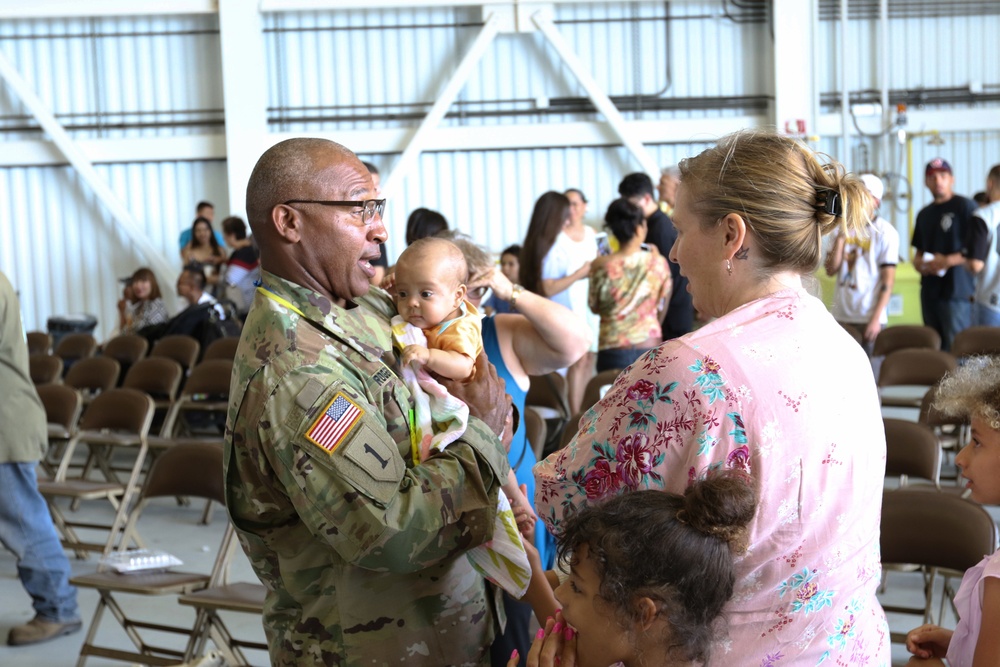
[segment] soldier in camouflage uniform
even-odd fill
[[[463,552],[490,539],[500,486],[510,467],[496,433],[502,432],[510,403],[492,367],[480,356],[476,382],[450,389],[461,395],[474,414],[463,440],[418,465],[412,466],[409,419],[411,399],[394,366],[388,319],[396,311],[384,291],[369,288],[371,264],[386,236],[379,203],[359,203],[375,195],[370,175],[353,153],[335,143],[314,139],[292,139],[269,149],[259,160],[248,185],[247,212],[261,251],[262,279],[244,327],[232,379],[225,457],[228,510],[243,546],[267,591],[263,620],[273,665],[486,665],[498,615],[495,594],[470,565]]]

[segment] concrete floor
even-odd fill
[[[7,550],[0,549],[0,655],[0,664],[4,667],[64,667],[75,664],[99,598],[93,589],[80,588],[78,598],[84,628],[80,632],[35,646],[21,647],[5,646],[10,627],[29,621],[34,616],[30,601],[17,576],[15,560]],[[140,521],[140,532],[148,548],[165,550],[185,562],[176,570],[209,573],[225,527],[226,516],[224,508],[215,504],[210,526],[199,525],[205,502],[196,500],[189,507],[179,507],[174,499],[164,499],[148,506]],[[160,623],[190,627],[195,620],[192,608],[179,605],[173,597],[122,596],[118,599],[127,613]],[[223,614],[224,620],[235,637],[264,642],[264,635],[259,617],[238,613]],[[100,623],[97,643],[115,648],[132,649],[130,641],[111,615],[106,612]],[[230,581],[258,582],[241,548],[237,546],[230,572]],[[87,502],[76,514],[104,521],[111,517],[110,505]],[[76,560],[70,555],[74,576],[96,571],[98,555],[91,555],[88,560]],[[150,643],[184,650],[184,639],[179,635],[151,635]],[[267,653],[248,651],[247,658],[255,665],[268,665]],[[90,656],[85,663],[90,667],[127,664]],[[210,641],[206,650],[213,648]]]

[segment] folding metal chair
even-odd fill
[[[557,445],[555,439],[562,430],[570,416],[570,411],[565,377],[555,372],[543,375],[529,376],[530,382],[525,401],[525,405],[536,409],[545,421],[548,438],[544,451],[546,453],[555,449]]]
[[[155,342],[150,357],[165,357],[173,359],[179,363],[187,374],[197,362],[201,347],[199,341],[189,335],[167,335]]]
[[[113,388],[117,385],[121,367],[117,361],[109,357],[90,357],[81,359],[72,365],[67,372],[64,379],[64,384],[81,391],[86,402],[98,394]]]
[[[100,598],[78,658],[77,666],[82,667],[89,656],[96,656],[146,665],[175,665],[183,660],[189,646],[193,643],[192,634],[201,619],[197,616],[191,626],[168,625],[151,618],[138,619],[127,611],[126,607],[142,609],[143,605],[123,605],[121,599],[128,595],[145,596],[158,596],[187,594],[223,582],[235,546],[234,531],[231,525],[225,530],[211,573],[163,571],[125,574],[105,571],[74,577],[70,582],[78,587],[98,590]],[[153,465],[143,487],[138,505],[131,515],[125,530],[126,540],[134,537],[143,512],[154,499],[185,495],[224,503],[225,497],[222,448],[216,446],[180,445],[163,453]],[[110,612],[135,647],[134,652],[96,645],[98,629],[106,611]],[[140,631],[144,631],[185,636],[183,649],[179,644],[175,647],[151,645]]]
[[[997,525],[987,511],[978,504],[955,495],[907,489],[883,494],[880,544],[883,570],[898,569],[921,573],[924,586],[924,605],[920,607],[882,604],[885,612],[921,615],[924,623],[934,622],[932,600],[936,575],[944,576],[944,590],[938,615],[938,622],[943,614],[945,600],[951,601],[954,612],[954,595],[953,580],[962,576],[967,569],[975,565],[987,554],[993,553],[997,547]],[[905,633],[891,633],[892,641],[905,641]]]
[[[83,403],[79,392],[65,385],[59,384],[49,384],[35,387],[45,410],[47,423],[48,445],[46,456],[39,462],[42,468],[49,476],[54,477],[65,447],[71,439],[75,437]]]
[[[32,382],[37,386],[58,382],[62,376],[64,368],[64,362],[61,358],[54,355],[45,354],[29,355],[29,371]]]
[[[908,348],[890,352],[882,363],[878,379],[878,383],[882,406],[919,408],[922,400],[929,388],[938,382],[944,375],[957,367],[957,361],[953,355],[944,351],[922,348]]]
[[[940,489],[939,479],[941,454],[937,439],[932,429],[921,423],[891,418],[883,418],[887,449],[885,477],[899,477],[899,488],[907,488],[911,476],[929,481],[936,489]]]
[[[97,341],[92,335],[85,333],[76,333],[63,336],[55,348],[54,354],[63,359],[68,368],[81,359],[92,357],[96,353],[97,347]]]
[[[198,615],[195,629],[192,633],[192,640],[184,659],[190,660],[204,652],[206,643],[210,639],[226,659],[228,665],[235,667],[249,665],[242,649],[247,648],[264,651],[268,650],[265,642],[247,640],[234,637],[225,623],[220,612],[236,612],[253,614],[262,617],[266,594],[266,588],[258,583],[240,582],[215,586],[181,596],[178,600],[180,604],[195,607]]]
[[[958,358],[979,355],[993,355],[1000,354],[1000,327],[990,326],[975,326],[963,330],[957,333],[953,341],[951,350],[952,354]]]
[[[46,332],[36,331],[26,332],[27,343],[29,355],[51,355],[53,339],[51,335]]]
[[[236,352],[240,338],[232,336],[227,336],[213,341],[206,349],[202,358],[202,362],[215,359],[226,359],[231,361],[235,359]]]
[[[62,536],[64,545],[80,554],[86,551],[98,551],[106,555],[116,548],[127,548],[128,544],[121,539],[128,517],[128,511],[148,449],[147,438],[154,411],[153,401],[147,394],[131,389],[115,388],[102,393],[91,402],[80,419],[79,432],[69,439],[53,480],[39,480],[38,488],[47,501],[55,524]],[[91,446],[103,462],[109,460],[115,450],[122,449],[135,453],[127,481],[123,483],[117,480],[109,465],[100,465],[108,479],[101,481],[86,479],[87,468],[80,478],[68,478],[67,473],[77,446],[81,442]],[[61,498],[78,501],[107,500],[115,512],[111,524],[69,520],[56,501]],[[108,537],[104,542],[84,541],[78,534],[78,529],[107,531]],[[137,535],[133,536],[136,546],[143,546]]]
[[[878,357],[887,355],[898,350],[915,348],[937,350],[941,350],[941,337],[933,328],[921,325],[894,325],[883,329],[876,337],[873,348],[872,356]]]
[[[108,341],[101,350],[101,355],[114,359],[120,364],[122,377],[126,376],[131,367],[140,360],[146,357],[149,349],[149,342],[145,337],[135,334],[121,334]]]
[[[202,362],[193,368],[181,394],[174,402],[165,420],[159,436],[150,440],[154,447],[167,447],[182,441],[192,439],[196,442],[220,442],[223,434],[222,427],[205,435],[203,428],[199,437],[199,425],[190,423],[190,419],[193,414],[215,416],[222,419],[223,424],[228,410],[229,390],[233,364],[231,360],[216,359]]]
[[[184,375],[184,371],[180,364],[171,358],[163,357],[148,357],[138,361],[128,370],[122,383],[123,387],[139,390],[148,394],[153,398],[156,409],[153,429],[156,433],[162,428],[162,424],[175,400]]]
[[[225,359],[214,359],[202,362],[193,368],[181,394],[174,402],[168,411],[159,435],[150,437],[149,442],[154,452],[181,444],[222,444],[229,403],[229,390],[233,361]],[[208,525],[211,517],[211,501],[205,507],[201,522]]]

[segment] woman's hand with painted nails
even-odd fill
[[[562,617],[561,612],[557,612],[555,618],[547,619],[545,626],[538,631],[527,657],[527,667],[573,667],[577,664],[576,657],[576,636],[575,632]],[[516,667],[517,662],[512,655],[512,662],[508,662],[508,667]]]

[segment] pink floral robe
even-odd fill
[[[875,596],[880,575],[879,526],[886,448],[876,388],[865,352],[837,324],[820,301],[799,290],[786,290],[743,306],[683,338],[663,343],[623,372],[601,402],[583,416],[573,442],[534,467],[537,483],[536,500],[539,516],[556,532],[568,508],[631,490],[653,488],[682,493],[689,481],[711,468],[723,466],[749,470],[758,485],[759,504],[748,551],[737,560],[737,585],[727,609],[728,630],[713,650],[711,665],[766,667],[792,665],[890,665],[889,635],[885,615]]]

